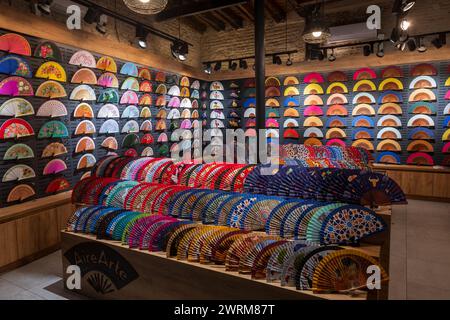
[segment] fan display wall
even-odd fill
[[[280,144],[299,143],[310,145],[344,145],[362,147],[371,151],[377,163],[421,165],[435,165],[450,166],[450,67],[448,61],[438,63],[392,66],[377,68],[364,68],[342,71],[271,77],[266,77],[265,112],[267,135],[271,142]],[[223,102],[225,117],[235,122],[225,121],[226,128],[240,127],[245,130],[247,136],[255,136],[255,79],[238,80],[221,82],[226,92]]]
[[[177,128],[190,129],[186,135],[191,136],[199,122],[200,94],[203,83],[194,79],[90,52],[40,39],[0,30],[0,177],[2,182],[0,189],[0,207],[6,206],[70,190],[77,181],[89,175],[89,171],[98,159],[110,153],[155,156],[168,156],[170,151],[179,148],[189,148],[193,145],[190,141],[177,143],[181,138],[172,133]]]

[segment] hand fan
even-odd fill
[[[225,264],[226,258],[228,251],[233,244],[235,242],[243,237],[249,233],[245,231],[239,230],[237,231],[230,232],[224,235],[212,246],[211,251],[211,261],[216,264],[221,264],[221,265]]]
[[[9,193],[7,197],[7,203],[26,200],[34,196],[36,194],[35,193],[34,189],[30,186],[26,184],[20,184],[22,185],[15,186]]]
[[[76,135],[95,134],[96,130],[95,126],[92,121],[88,120],[82,120],[77,126],[74,133]]]
[[[171,96],[175,96],[179,97],[181,95],[180,88],[177,86],[172,86],[169,90],[167,94]]]
[[[108,88],[110,89],[105,89],[101,90],[100,94],[98,97],[97,102],[102,103],[107,103],[118,104],[119,102],[119,94],[117,90],[112,88]]]
[[[379,267],[381,274],[380,282],[384,282],[388,280],[388,275],[380,265],[371,257],[361,252],[354,250],[337,250],[325,256],[317,266],[314,272],[312,284],[312,289],[314,293],[347,292],[357,290],[365,289],[367,286],[369,274],[367,273],[368,267],[374,265]]]
[[[201,244],[200,242],[199,251],[199,262],[202,264],[207,264],[212,263],[212,250],[223,237],[234,232],[238,231],[237,229],[229,228],[222,228],[216,230],[205,238]]]
[[[148,80],[152,80],[151,73],[151,71],[147,68],[139,68],[138,77],[142,79]]]
[[[96,159],[94,155],[90,154],[84,154],[79,160],[77,166],[77,170],[92,168],[95,164],[96,163]]]
[[[115,60],[112,58],[107,56],[103,56],[98,60],[96,65],[97,69],[114,73],[117,73],[117,66]]]
[[[122,113],[121,119],[125,118],[129,119],[134,118],[139,118],[139,110],[136,106],[132,105],[126,107],[124,111]]]
[[[34,114],[34,110],[33,107],[30,102],[22,98],[15,98],[5,101],[0,107],[0,116],[6,116],[21,117],[25,116],[32,115]]]
[[[281,286],[295,287],[295,282],[296,266],[304,261],[305,257],[313,250],[319,246],[308,244],[310,245],[302,247],[297,250],[284,262],[281,273],[280,278],[281,282]]]
[[[28,78],[32,78],[32,72],[30,67],[28,63],[25,59],[18,56],[8,55],[0,58],[0,73],[10,75],[23,77]]]
[[[190,98],[193,99],[200,99],[200,94],[198,90],[193,90],[191,93],[191,94]]]
[[[34,94],[32,85],[25,79],[21,77],[16,76],[12,76],[4,79],[0,82],[0,95],[13,96],[33,96]]]
[[[139,184],[138,182],[134,181],[121,181],[113,187],[109,193],[106,197],[103,202],[103,205],[107,206],[123,208],[124,206],[124,201],[128,191]]]
[[[36,177],[35,171],[29,166],[27,165],[20,164],[12,167],[7,170],[4,174],[1,182],[19,181],[34,178]]]
[[[149,94],[143,94],[139,99],[139,103],[137,103],[141,106],[149,106],[153,104],[153,99],[151,95]]]
[[[69,133],[67,128],[63,122],[54,120],[56,121],[50,121],[44,124],[40,129],[38,135],[38,139],[57,138],[67,138],[69,137]]]
[[[201,248],[203,244],[207,241],[207,239],[214,235],[217,231],[224,230],[230,230],[230,229],[226,227],[214,226],[209,226],[205,228],[205,232],[198,232],[194,237],[189,243],[187,253],[188,253],[187,258],[188,261],[193,262],[199,262],[200,260]]]
[[[37,57],[47,60],[59,61],[60,63],[63,59],[63,56],[58,46],[54,43],[50,41],[43,41],[35,48],[34,52],[34,56]]]
[[[44,62],[38,69],[36,72],[35,77],[37,78],[41,78],[49,80],[53,80],[61,82],[67,82],[67,77],[66,72],[62,66],[57,62],[51,61],[47,61],[49,62]]]
[[[168,258],[177,256],[178,248],[179,245],[185,235],[195,228],[198,228],[198,226],[193,224],[183,224],[174,230],[167,241],[166,250],[166,255]]]
[[[89,69],[85,68],[84,68],[77,70],[73,76],[72,75],[71,83],[76,84],[78,84],[97,85],[97,77],[93,71]]]
[[[156,94],[162,95],[166,95],[167,93],[167,88],[165,84],[159,84],[156,90],[155,91]]]
[[[127,62],[121,66],[120,74],[126,75],[134,77],[140,77],[140,73],[138,73],[138,69],[136,65],[134,63],[130,62]]]
[[[120,104],[131,104],[135,105],[139,103],[139,99],[136,93],[130,90],[127,90],[122,96],[120,100]]]
[[[122,241],[126,236],[125,231],[129,225],[133,225],[135,220],[136,221],[146,216],[146,215],[135,212],[128,212],[127,215],[118,221],[112,230],[112,239],[116,241]]]
[[[89,137],[84,137],[79,140],[78,141],[75,149],[75,153],[81,153],[85,152],[94,151],[95,149],[95,143],[93,139]]]
[[[195,237],[197,237],[201,236],[206,233],[210,232],[210,229],[206,226],[205,226],[200,225],[195,228],[187,232],[180,240],[177,247],[177,260],[187,260],[188,256],[188,251],[190,243],[194,240]]]
[[[267,275],[267,269],[268,263],[273,254],[276,253],[279,247],[289,242],[285,240],[276,241],[268,240],[271,242],[260,250],[254,257],[252,257],[253,261],[251,267],[251,273],[252,279],[266,279]],[[259,250],[259,246],[258,247]]]
[[[107,73],[104,73],[99,77],[97,81],[97,85],[107,88],[119,88],[119,83],[117,78],[114,74],[110,72],[105,72]]]
[[[80,50],[73,54],[69,62],[69,64],[79,66],[79,67],[96,68],[96,61],[94,57],[90,52],[82,50]]]
[[[107,238],[113,240],[121,239],[122,234],[119,235],[115,232],[120,228],[117,228],[127,222],[125,222],[139,214],[139,213],[127,211],[122,211],[109,222],[111,223],[108,224],[105,236]]]
[[[81,101],[96,101],[96,96],[95,92],[90,86],[86,85],[78,85],[72,92],[70,96],[70,100]]]
[[[67,110],[64,104],[61,102],[57,100],[48,100],[41,105],[36,115],[36,116],[41,117],[52,117],[50,118],[59,117],[63,117],[67,115]]]
[[[158,72],[157,72],[155,77],[155,81],[160,82],[166,82],[166,74],[164,72],[160,71]]]
[[[137,134],[131,133],[132,134],[127,134],[124,138],[122,142],[122,148],[129,148],[134,147],[140,144],[140,140]]]
[[[64,144],[57,142],[53,142],[55,143],[51,143],[44,148],[41,158],[45,158],[58,156],[63,155],[69,153],[64,145]]]
[[[147,250],[152,251],[153,242],[157,232],[163,227],[167,227],[169,224],[173,224],[178,220],[168,217],[158,217],[157,221],[154,221],[147,226],[142,230],[135,235],[133,240],[133,231],[129,238],[129,240],[133,246],[129,244],[130,248],[137,247],[141,250]]]
[[[185,109],[188,108],[186,109],[190,109],[192,108],[192,104],[190,99],[188,98],[183,98],[181,102],[180,107]]]
[[[88,118],[90,119],[94,118],[94,113],[92,108],[89,104],[82,102],[84,103],[81,103],[75,108],[74,113],[74,118]]]
[[[0,36],[0,50],[5,52],[12,53],[27,56],[31,56],[31,48],[29,43],[26,38],[18,34],[11,33],[7,33]]]
[[[139,131],[139,124],[134,120],[130,120],[124,125],[121,131],[123,133],[138,133]]]
[[[150,120],[146,120],[141,124],[140,129],[140,131],[143,132],[151,132],[152,130],[152,124]]]
[[[141,156],[146,157],[152,157],[154,154],[154,152],[152,148],[151,147],[147,147],[142,151]]]
[[[63,178],[56,178],[49,183],[46,189],[46,194],[54,194],[63,191],[69,190],[70,188],[70,184],[67,179]]]
[[[239,262],[239,268],[238,270],[240,274],[251,274],[252,270],[252,266],[253,266],[258,255],[266,249],[272,245],[275,244],[281,241],[279,241],[272,239],[268,239],[258,243],[241,258]],[[265,267],[265,266],[261,267],[264,271]]]
[[[137,79],[135,78],[129,77],[123,82],[121,86],[121,90],[124,90],[139,91],[139,83]]]
[[[139,85],[139,90],[140,92],[144,92],[148,93],[153,92],[153,90],[152,83],[150,81],[146,80],[144,81],[142,81]]]
[[[107,118],[105,119],[114,118],[119,118],[120,116],[119,110],[117,106],[113,105],[115,104],[108,103],[101,107],[97,115],[97,118],[102,119]]]
[[[96,211],[89,217],[85,223],[83,230],[84,233],[97,234],[97,232],[99,228],[102,221],[107,217],[112,214],[112,215],[116,214],[116,216],[119,212],[123,212],[120,209],[116,208],[110,208],[104,207]]]
[[[33,158],[35,157],[34,152],[28,145],[24,144],[15,144],[8,148],[3,157],[3,160],[7,161],[8,160],[28,159]]]
[[[152,114],[150,109],[149,107],[145,107],[141,109],[139,117],[142,118],[146,119],[151,118]]]
[[[4,122],[0,127],[0,139],[10,139],[14,138],[17,139],[23,137],[34,135],[34,131],[30,124],[26,121],[22,119],[17,119],[9,119]]]
[[[65,162],[63,160],[59,159],[54,159],[52,160],[46,164],[43,171],[43,175],[50,175],[59,173],[64,171],[67,170],[67,166]]]

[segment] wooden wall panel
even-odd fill
[[[12,221],[4,224],[0,224],[0,267],[14,262],[19,259],[19,255],[17,247],[17,231],[16,222]]]

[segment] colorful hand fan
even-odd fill
[[[113,104],[108,103],[101,107],[98,113],[97,118],[101,119],[107,118],[105,119],[114,118],[120,118],[120,115],[118,107]]]
[[[53,80],[61,82],[67,82],[67,79],[66,72],[62,66],[57,62],[51,61],[49,61],[44,63],[40,66],[36,72],[35,77],[37,78],[41,78],[49,80]]]
[[[200,84],[199,80],[194,80],[191,85],[191,89],[198,90],[200,89]]]
[[[122,83],[121,90],[126,90],[139,91],[139,83],[137,79],[135,78],[129,77]]]
[[[324,80],[323,76],[319,73],[315,72],[310,72],[312,73],[307,74],[304,79],[304,83],[310,84],[311,83],[323,83],[324,81]]]
[[[82,120],[77,126],[74,133],[76,135],[78,135],[93,134],[97,131],[93,122],[89,120]]]
[[[117,66],[115,61],[113,58],[105,56],[103,56],[97,61],[96,68],[105,71],[115,73],[117,73]]]
[[[70,96],[70,100],[81,101],[96,101],[96,96],[95,92],[90,86],[86,85],[78,85],[72,92]]]
[[[82,102],[84,103],[81,103],[75,108],[74,113],[74,118],[88,118],[90,119],[94,118],[94,113],[92,108],[89,104]]]
[[[402,78],[403,76],[403,72],[401,68],[397,66],[388,66],[381,71],[381,78],[385,79],[386,78]]]
[[[354,73],[353,78],[354,81],[361,80],[367,80],[376,79],[377,77],[377,76],[374,70],[370,68],[365,67],[358,70]]]
[[[376,91],[376,87],[374,83],[370,80],[360,80],[354,85],[353,90],[353,92],[361,92]]]
[[[10,147],[7,150],[4,155],[3,160],[7,161],[10,160],[27,159],[36,157],[35,156],[33,151],[28,145],[24,144],[15,144]]]
[[[114,74],[110,72],[105,72],[107,73],[103,73],[98,79],[97,84],[100,86],[107,88],[119,88],[119,82],[115,74]]]
[[[416,153],[412,153],[407,159],[406,163],[410,165],[427,165],[432,166],[434,165],[434,161],[432,157],[428,154],[423,152],[414,152]]]
[[[86,169],[92,168],[95,164],[96,163],[96,159],[94,155],[90,154],[84,154],[79,160],[77,164],[77,170]]]
[[[51,60],[60,62],[64,59],[63,58],[62,54],[58,46],[54,43],[50,41],[43,41],[35,48],[34,52],[34,56],[37,57],[47,60]]]
[[[385,78],[379,85],[378,91],[393,90],[403,90],[404,88],[403,84],[402,83],[399,79],[393,78]]]
[[[44,168],[43,173],[44,177],[46,175],[50,175],[60,173],[66,170],[67,170],[67,166],[65,162],[63,160],[59,159],[54,159],[49,162],[48,162]]]
[[[144,157],[152,157],[154,154],[154,152],[152,148],[150,147],[146,147],[142,152],[141,156]]]
[[[9,53],[12,53],[27,56],[31,56],[31,48],[29,43],[23,36],[16,34],[12,33],[8,33],[0,36],[0,49],[1,51],[5,51]]]
[[[411,76],[415,76],[413,77],[420,76],[432,76],[437,75],[437,69],[432,65],[427,63],[424,63],[414,66],[411,71]]]
[[[344,72],[340,71],[335,71],[328,74],[327,78],[328,82],[344,82],[348,81],[348,77]]]
[[[139,131],[139,124],[134,120],[130,120],[124,125],[121,131],[123,133],[138,133]]]
[[[131,148],[136,146],[140,144],[140,140],[137,134],[131,133],[125,136],[122,142],[122,148]]]
[[[103,89],[98,97],[98,98],[97,102],[102,103],[109,103],[118,104],[119,102],[119,94],[117,90],[115,89],[110,88],[108,89]]]
[[[142,81],[139,86],[139,90],[140,92],[144,92],[149,93],[153,91],[152,83],[150,81],[146,80],[144,81]]]
[[[434,101],[436,100],[436,96],[434,92],[432,90],[428,89],[418,89],[414,91],[413,91],[409,97],[409,102],[424,101]]]
[[[30,186],[26,184],[22,184],[15,187],[10,191],[8,195],[7,200],[8,203],[12,202],[21,201],[27,200],[35,195],[35,193],[34,189]]]
[[[153,99],[151,95],[149,94],[143,94],[139,99],[139,105],[142,106],[149,106],[153,104]]]
[[[30,166],[22,164],[20,164],[12,167],[7,170],[3,176],[2,181],[2,182],[19,181],[29,179],[37,177],[36,176],[35,172]]]
[[[85,152],[94,151],[95,149],[95,143],[93,139],[89,137],[83,137],[78,141],[75,149],[75,153],[81,153]]]
[[[110,119],[105,122],[102,125],[99,131],[100,134],[111,134],[118,133],[120,132],[119,125],[116,120]]]
[[[46,158],[53,157],[63,155],[68,153],[67,149],[64,145],[64,144],[57,142],[53,142],[55,143],[51,143],[44,148],[41,158]]]
[[[32,85],[25,79],[17,76],[12,76],[14,77],[10,77],[3,79],[0,83],[0,95],[15,96],[34,96]]]
[[[26,121],[22,119],[7,119],[0,127],[0,139],[6,139],[19,138],[34,135],[34,131],[31,125]]]
[[[21,117],[25,116],[32,115],[34,114],[34,110],[33,107],[30,102],[22,98],[14,98],[4,102],[0,107],[0,116],[6,116]]]
[[[38,88],[36,92],[36,96],[39,97],[54,99],[57,98],[62,98],[67,96],[66,92],[63,86],[58,82],[52,80],[48,80],[41,84]]]
[[[73,76],[72,75],[71,83],[78,84],[96,85],[97,83],[97,77],[95,73],[90,69],[86,68],[82,68],[82,69],[77,70]]]
[[[138,95],[133,91],[129,90],[124,93],[123,94],[120,100],[120,104],[138,104],[139,100]]]
[[[151,71],[147,68],[139,68],[138,77],[142,79],[148,80],[152,80],[151,73]]]
[[[0,61],[0,73],[4,74],[17,76],[29,78],[32,78],[32,72],[30,67],[27,61],[21,57],[12,55],[8,55],[1,58]]]
[[[69,62],[69,64],[79,66],[79,67],[96,68],[96,62],[95,58],[91,53],[87,51],[81,50],[73,54]]]
[[[68,138],[69,134],[68,130],[66,126],[63,122],[54,120],[56,121],[50,121],[44,124],[40,129],[38,135],[38,139],[57,138]]]
[[[140,114],[140,118],[145,118],[143,119],[151,118],[152,114],[150,108],[148,107],[144,107],[143,109],[142,107]]]
[[[39,117],[52,117],[50,118],[59,117],[63,117],[67,115],[67,110],[63,103],[57,100],[50,100],[45,102],[40,106],[40,107],[36,115]]]
[[[166,82],[166,74],[164,72],[158,71],[160,72],[157,72],[155,77],[155,81],[160,82]]]
[[[117,140],[113,137],[108,137],[102,142],[101,146],[108,149],[113,150],[117,150],[118,148],[118,144]]]
[[[140,76],[138,73],[138,69],[136,65],[134,63],[130,62],[126,62],[121,68],[120,73],[121,74],[129,76],[136,77]]]
[[[54,194],[63,191],[69,190],[70,188],[70,184],[68,180],[64,178],[56,178],[50,182],[46,189],[46,194]]]
[[[175,96],[179,97],[181,93],[179,87],[175,85],[176,86],[172,86],[169,90],[167,94],[171,96]]]
[[[135,106],[133,105],[129,105],[131,106],[126,107],[122,114],[121,118],[123,119],[124,118],[130,119],[131,118],[139,118],[139,109]]]

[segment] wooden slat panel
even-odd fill
[[[4,266],[18,260],[19,256],[17,245],[16,222],[12,221],[4,224],[0,224],[0,267]]]

